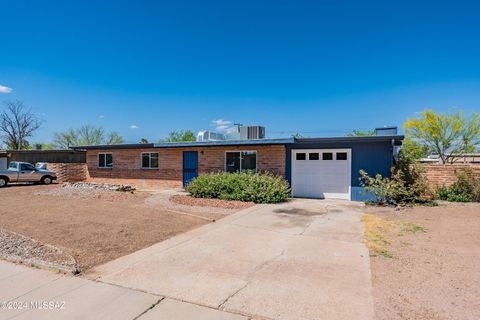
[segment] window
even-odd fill
[[[101,168],[112,168],[113,164],[113,155],[110,153],[99,153],[98,156],[98,167]]]
[[[256,158],[256,151],[241,151],[243,152],[237,151],[239,152],[226,152],[226,161],[225,165],[226,171],[231,173],[241,171],[241,172],[248,171],[257,171]]]
[[[35,167],[33,165],[25,163],[21,163],[23,164],[20,164],[20,171],[35,171]]]
[[[296,160],[306,160],[306,153],[296,153]]]
[[[12,169],[18,169],[18,163],[14,162],[12,162],[9,164],[9,168]]]
[[[347,160],[347,153],[345,152],[337,152],[336,155],[336,160]]]
[[[309,160],[319,160],[319,153],[309,153]]]
[[[159,167],[159,154],[157,153],[143,153],[141,154],[142,168],[145,169],[158,169]]]
[[[322,159],[325,160],[333,160],[333,153],[329,152],[325,153],[322,154]]]

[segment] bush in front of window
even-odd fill
[[[253,172],[235,173],[219,172],[221,173],[212,173],[199,176],[190,182],[187,187],[187,191],[194,197],[199,198],[215,198],[227,200],[249,201],[257,203],[277,203],[286,201],[290,193],[290,188],[288,182],[283,178],[267,173],[262,174]]]

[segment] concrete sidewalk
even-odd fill
[[[256,206],[220,220],[216,223],[207,225],[103,265],[96,268],[90,276],[100,281],[143,291],[221,310],[257,317],[286,320],[312,319],[373,319],[373,304],[368,250],[363,241],[363,227],[360,220],[362,208],[357,204],[344,201],[296,200],[285,204]]]
[[[14,264],[8,262],[0,261],[0,319],[46,319],[94,319],[131,320],[135,319],[144,320],[154,319],[159,320],[167,319],[230,320],[246,320],[247,318],[241,316],[187,303],[165,298],[161,296],[146,293],[80,278]]]

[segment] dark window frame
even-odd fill
[[[329,161],[333,160],[333,152],[322,152],[322,161]],[[329,157],[325,157],[328,155],[329,155]]]
[[[336,160],[341,161],[347,161],[348,159],[348,153],[346,152],[336,152]],[[339,159],[339,154],[345,155],[345,158]]]
[[[241,172],[252,171],[257,172],[258,170],[258,154],[257,150],[229,150],[225,152],[224,171],[227,172]],[[227,155],[229,154],[238,154],[239,158],[239,170],[231,171],[228,170],[227,159]],[[255,155],[255,169],[244,169],[243,166],[243,161],[244,155],[247,153],[254,153]]]
[[[156,170],[160,168],[159,163],[159,152],[142,152],[140,156],[140,161],[141,169],[152,170]],[[148,159],[149,165],[145,167],[143,161],[144,155],[148,155]],[[152,166],[152,155],[156,155],[157,164],[156,166]]]
[[[97,168],[104,169],[109,169],[113,168],[113,154],[111,153],[98,153],[97,160]],[[107,161],[107,156],[110,155],[111,161],[109,167]],[[101,156],[103,156],[103,165],[101,165]]]
[[[315,161],[320,160],[320,156],[319,152],[312,152],[314,153],[309,153],[309,155],[308,160],[311,161]],[[312,155],[314,155],[313,157],[312,159]]]
[[[296,161],[305,161],[307,159],[306,152],[297,152],[295,158]],[[299,159],[299,155],[303,155],[303,159]]]

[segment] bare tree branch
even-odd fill
[[[98,127],[90,125],[84,125],[76,129],[70,129],[66,131],[62,132],[58,132],[54,134],[53,145],[60,149],[67,149],[74,146],[99,145],[106,144],[120,144],[124,142],[123,138],[119,134],[115,132],[106,132],[102,127]]]
[[[37,118],[31,111],[26,108],[23,102],[16,100],[17,101],[5,102],[5,110],[0,113],[0,134],[3,141],[7,146],[7,148],[14,150],[20,150],[28,147],[28,142],[26,139],[32,136],[34,132],[40,128],[42,121]]]

